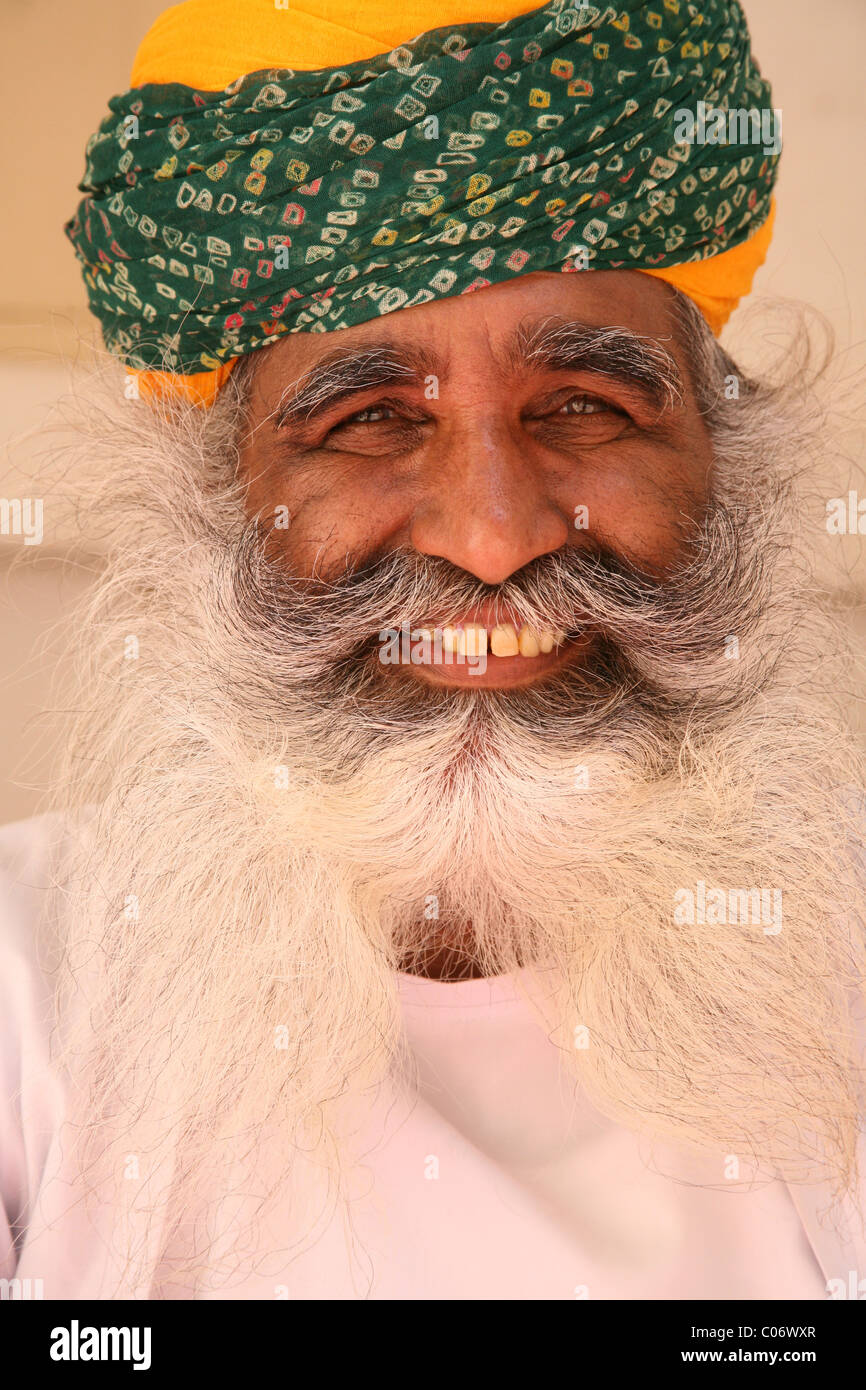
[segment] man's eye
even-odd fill
[[[373,423],[378,422],[394,415],[394,411],[390,406],[382,404],[370,406],[356,412],[340,422],[340,426],[358,423]]]
[[[584,415],[600,413],[618,413],[612,407],[602,400],[593,396],[579,394],[572,397],[562,405],[557,413],[572,415]]]

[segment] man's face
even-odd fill
[[[263,523],[270,553],[297,576],[329,581],[396,551],[439,558],[493,591],[539,557],[570,547],[607,551],[649,577],[664,578],[704,515],[711,484],[712,445],[693,393],[682,345],[677,341],[669,290],[660,282],[632,271],[588,274],[536,274],[497,287],[404,310],[336,334],[295,334],[258,355],[240,458],[249,512]],[[484,627],[491,645],[485,672],[445,659],[410,665],[411,676],[433,683],[501,688],[534,684],[565,664],[588,659],[592,638],[522,629],[519,616],[490,602],[461,613],[415,615],[419,623],[443,621],[456,629],[449,645],[472,652]],[[288,511],[289,526],[274,528],[274,518]]]

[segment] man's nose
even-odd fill
[[[453,431],[430,466],[429,480],[413,516],[409,535],[414,548],[424,554],[443,558],[488,585],[499,584],[539,556],[562,548],[569,536],[568,520],[547,494],[544,472],[533,462],[531,448],[523,446],[508,421],[501,420]]]

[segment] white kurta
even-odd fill
[[[853,1214],[830,1226],[821,1219],[826,1193],[773,1182],[747,1188],[726,1180],[724,1154],[700,1157],[649,1144],[599,1114],[564,1073],[558,1053],[509,977],[452,984],[398,977],[407,1036],[420,1070],[418,1094],[399,1081],[370,1104],[368,1153],[351,1209],[351,1240],[341,1217],[326,1221],[300,1257],[283,1256],[299,1233],[268,1226],[267,1248],[237,1277],[199,1297],[274,1299],[827,1299],[830,1280],[837,1296],[850,1296],[866,1272],[866,1242]],[[0,1278],[31,1280],[30,1290],[45,1298],[109,1298],[118,1278],[111,1251],[112,1210],[84,1214],[60,1143],[64,1090],[48,1064],[49,979],[42,968],[46,925],[39,925],[52,846],[61,832],[57,817],[40,817],[0,829]],[[140,1297],[161,1296],[156,1278],[129,1291]]]

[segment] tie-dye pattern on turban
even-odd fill
[[[344,56],[378,41],[352,32],[347,0],[327,0],[310,50],[341,63],[306,71],[286,66],[280,10],[271,3],[186,0],[159,20],[138,54],[132,90],[110,100],[110,112],[88,144],[82,202],[66,229],[83,267],[90,303],[109,349],[134,369],[171,374],[194,400],[210,401],[235,360],[291,332],[343,329],[395,310],[502,282],[528,272],[631,268],[661,275],[693,297],[718,331],[765,255],[772,224],[772,191],[778,158],[746,120],[741,144],[682,139],[683,111],[772,112],[771,92],[753,59],[744,13],[733,0],[659,0],[657,8],[636,2],[614,9],[560,0],[504,19],[454,22],[454,8],[478,15],[491,5],[449,2],[448,22],[388,50],[344,61]],[[199,70],[222,88],[166,80],[172,44],[189,53],[206,15],[208,38]],[[230,78],[248,49],[259,66]],[[214,58],[214,35],[232,57]],[[261,67],[264,52],[273,52],[274,66]],[[190,57],[173,70],[190,72]],[[436,19],[436,0],[424,12]]]

